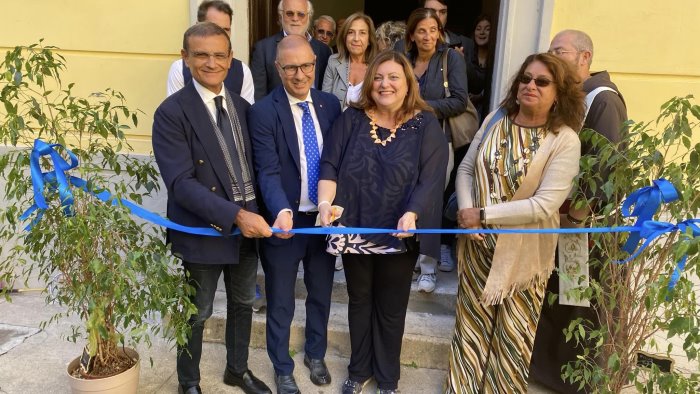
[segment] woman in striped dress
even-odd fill
[[[576,132],[583,121],[583,98],[575,74],[566,63],[549,54],[535,54],[527,58],[516,75],[501,108],[485,119],[458,171],[456,186],[459,206],[458,222],[461,228],[559,228],[558,209],[570,192],[573,179],[579,171],[580,143]],[[523,393],[527,391],[527,378],[536,329],[545,292],[545,283],[554,267],[554,256],[557,234],[470,234],[461,239],[459,245],[459,284],[455,330],[452,343],[446,393]]]

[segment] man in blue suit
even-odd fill
[[[265,96],[282,83],[277,71],[275,63],[277,46],[281,39],[289,35],[300,35],[306,37],[316,57],[315,75],[313,87],[320,91],[328,60],[331,54],[331,50],[326,44],[313,38],[308,32],[313,12],[313,7],[310,0],[280,0],[278,4],[278,17],[282,31],[274,35],[261,40],[255,44],[251,62],[251,67],[255,89],[255,101],[259,100]]]
[[[155,157],[168,192],[167,215],[173,221],[186,226],[212,228],[221,233],[220,237],[195,235],[168,229],[168,239],[173,254],[181,259],[189,281],[196,289],[191,299],[199,311],[190,320],[192,335],[186,347],[178,349],[177,370],[180,393],[192,394],[201,393],[199,363],[201,357],[204,322],[211,315],[218,279],[223,271],[227,300],[226,343],[227,355],[223,383],[239,387],[246,393],[271,393],[268,387],[253,375],[247,366],[257,265],[256,238],[271,236],[271,228],[257,212],[252,155],[245,114],[249,104],[238,95],[227,90],[223,83],[229,69],[232,57],[231,44],[225,30],[210,21],[191,26],[185,33],[181,55],[192,73],[193,81],[166,99],[155,112],[152,138]],[[235,230],[240,230],[241,235],[233,235]]]
[[[259,187],[266,210],[265,215],[272,226],[287,231],[294,228],[314,227],[319,205],[317,200],[319,164],[324,141],[340,111],[339,101],[333,95],[311,88],[314,81],[315,56],[308,41],[303,36],[291,35],[282,39],[278,46],[275,65],[283,84],[250,108],[248,115]],[[304,281],[307,288],[305,346],[304,364],[309,368],[311,381],[317,385],[327,385],[332,381],[324,360],[327,344],[327,328],[330,309],[335,257],[325,252],[325,236],[279,234],[263,241],[261,245],[261,260],[264,271],[267,297],[267,350],[274,367],[277,392],[281,394],[300,393],[293,375],[294,363],[289,354],[290,329],[295,307],[295,283],[300,259],[304,266]]]

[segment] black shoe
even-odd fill
[[[178,394],[199,394],[203,393],[199,385],[184,387],[182,385],[178,385]]]
[[[238,375],[232,372],[227,368],[226,368],[224,373],[223,382],[228,385],[239,387],[247,394],[272,394],[270,388],[263,382],[254,376],[250,370],[246,370],[242,375]]]
[[[277,394],[299,394],[301,393],[294,379],[293,375],[278,375],[275,372],[275,383],[277,387]]]
[[[323,359],[310,359],[306,354],[304,357],[304,365],[309,368],[310,372],[310,379],[314,384],[318,386],[327,385],[331,383],[331,376]]]

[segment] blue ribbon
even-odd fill
[[[626,259],[615,263],[624,264],[639,256],[656,238],[663,234],[678,230],[685,232],[690,229],[694,238],[700,235],[700,219],[691,219],[675,224],[650,220],[663,202],[670,202],[679,199],[677,189],[668,181],[662,178],[653,181],[654,185],[642,188],[634,192],[627,198],[622,207],[623,217],[638,217],[634,226],[585,228],[513,229],[414,229],[407,232],[415,234],[511,234],[516,233],[535,234],[550,233],[571,234],[580,233],[629,232],[630,235],[623,249],[632,255]],[[73,176],[67,176],[65,172],[77,167],[79,161],[76,155],[68,149],[64,149],[70,160],[70,164],[54,149],[61,144],[49,144],[36,138],[30,157],[30,167],[35,203],[20,216],[20,220],[26,220],[33,212],[38,211],[37,215],[24,230],[29,230],[41,220],[44,210],[48,208],[43,192],[46,187],[58,190],[60,201],[66,215],[72,215],[73,195],[71,191],[71,185],[82,189],[104,202],[109,203],[113,206],[120,204],[129,209],[132,214],[144,220],[166,228],[191,234],[206,236],[227,236],[209,227],[192,227],[180,225],[125,199],[115,198],[106,190],[97,193],[87,187],[87,181]],[[388,234],[397,233],[398,229],[387,229],[352,227],[314,227],[292,229],[288,233],[315,235],[344,234]],[[687,254],[678,261],[670,279],[669,290],[675,286],[687,261]],[[54,171],[42,172],[40,162],[41,156],[49,156],[53,162]],[[283,233],[279,228],[272,228],[272,233]],[[641,239],[646,240],[638,249],[637,246]],[[236,229],[231,235],[240,234],[240,230]],[[635,209],[630,213],[632,205]]]
[[[666,203],[677,200],[679,198],[677,190],[670,182],[663,178],[653,181],[653,186],[643,187],[630,194],[624,202],[622,206],[622,215],[625,217],[638,217],[634,227],[640,227],[646,222],[651,220],[663,201]],[[623,248],[628,254],[633,254],[638,245],[641,238],[641,232],[631,232]],[[635,206],[632,212],[629,211],[631,206]]]
[[[655,239],[664,234],[673,232],[677,230],[684,234],[690,230],[692,237],[696,237],[700,236],[700,219],[689,219],[675,224],[649,220],[642,223],[641,230],[637,233],[630,234],[637,234],[645,240],[643,244],[633,252],[631,256],[624,260],[614,261],[617,264],[625,264],[639,256]],[[678,261],[670,278],[668,286],[669,291],[675,287],[686,264],[687,260],[687,254],[684,254]]]

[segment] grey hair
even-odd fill
[[[561,31],[556,36],[565,35],[570,35],[572,38],[572,45],[579,51],[588,51],[591,55],[588,61],[588,65],[591,65],[594,53],[594,49],[592,40],[589,35],[582,31],[578,30],[570,29]]]
[[[313,5],[310,0],[306,0],[307,4],[307,11],[309,19],[307,20],[311,21],[311,17],[312,17],[314,12]],[[280,0],[278,4],[277,11],[278,9],[278,14],[281,18],[282,15],[283,9],[283,1],[285,0]]]
[[[316,20],[315,19],[313,23],[314,29],[317,25],[317,24],[320,20],[324,20],[330,23],[334,32],[336,31],[336,23],[334,19],[331,16],[327,15],[321,15]]]
[[[401,21],[386,21],[379,26],[376,30],[377,41],[381,41],[384,42],[388,49],[392,49],[395,43],[403,39],[406,33],[406,26],[405,22]]]

